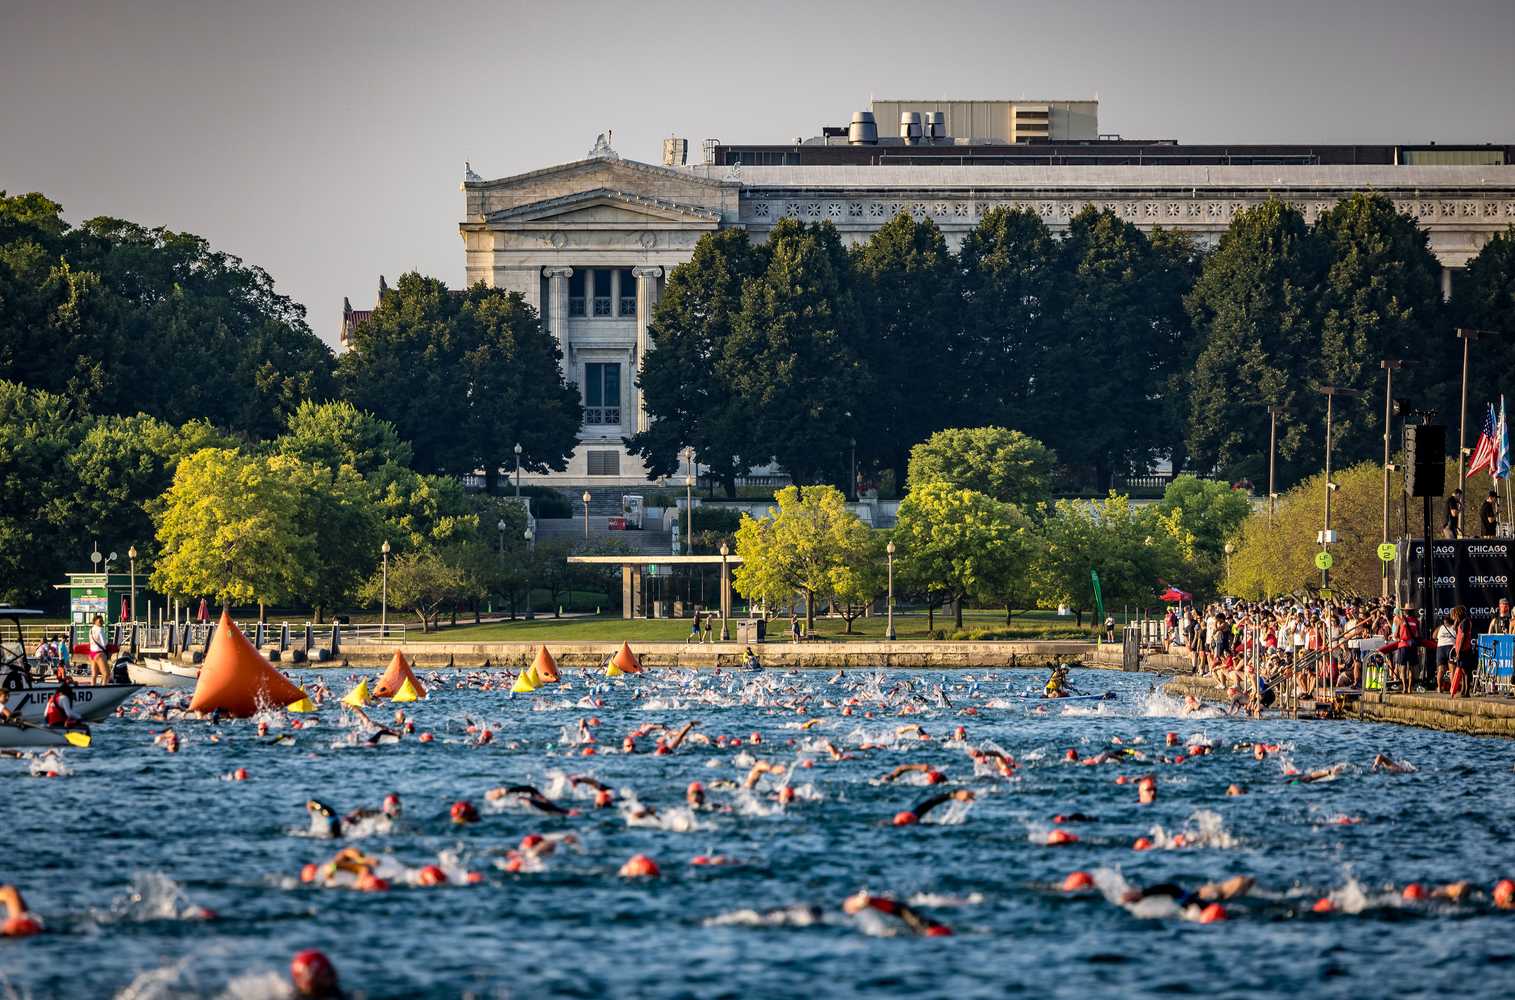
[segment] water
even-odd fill
[[[181,723],[177,756],[151,745],[163,723],[126,718],[99,725],[93,750],[68,754],[64,776],[44,779],[36,761],[0,760],[0,821],[6,834],[0,881],[17,881],[50,933],[27,941],[0,941],[0,997],[282,997],[290,954],[306,946],[326,950],[351,991],[368,996],[1159,996],[1379,996],[1387,994],[1507,994],[1515,964],[1515,912],[1492,911],[1485,894],[1496,878],[1515,875],[1515,743],[1386,726],[1187,716],[1144,675],[1076,673],[1081,687],[1119,692],[1119,700],[1031,711],[1042,673],[1021,670],[864,675],[659,673],[615,683],[592,679],[604,705],[586,708],[586,674],[564,671],[564,684],[525,698],[454,686],[480,674],[437,674],[431,699],[409,707],[436,742],[359,748],[332,707],[291,746],[261,746],[251,723]],[[297,873],[342,845],[308,835],[304,802],[313,795],[344,811],[377,805],[389,790],[402,795],[406,815],[351,842],[381,856],[394,888],[380,895],[302,885]],[[1123,886],[1172,881],[1189,886],[1241,872],[1259,881],[1225,923],[1202,925],[1156,900],[1129,909],[1114,902]],[[619,754],[621,736],[640,723],[696,720],[707,735],[762,733],[761,747],[684,746],[676,755]],[[685,785],[743,779],[754,757],[790,765],[808,756],[816,765],[787,772],[797,800],[781,808],[770,776],[753,792],[709,792],[727,811],[683,811]],[[929,762],[978,798],[938,808],[919,826],[893,827],[888,820],[934,790],[878,777],[902,762]],[[1078,766],[1061,760],[1070,746],[1086,756],[1121,741],[1156,756],[1168,731],[1216,743],[1215,753],[1180,764]],[[880,914],[844,915],[841,900],[862,888],[908,900],[957,934],[921,939]],[[495,864],[527,834],[573,832],[581,843],[546,856],[540,871],[509,875]],[[487,788],[529,782],[583,811],[561,819],[486,802]],[[567,788],[567,774],[589,774],[660,813],[638,823]],[[1472,879],[1485,895],[1474,903],[1401,905],[1399,886]],[[1015,779],[979,776],[951,730],[963,724],[971,746],[998,745],[1022,763]],[[483,873],[483,885],[421,888],[406,883],[425,864]],[[1099,820],[1070,826],[1080,843],[1046,847],[1052,815],[1078,810]],[[1160,799],[1144,808],[1115,775],[1157,774]],[[617,868],[637,851],[657,859],[662,879],[618,879]],[[1302,770],[1348,764],[1336,779],[1304,786],[1281,781],[1287,763]],[[1074,868],[1092,871],[1104,891],[1066,896],[1056,886]],[[1417,765],[1414,775],[1373,774],[1368,765],[1381,749]],[[461,797],[478,804],[483,821],[465,829],[448,823],[448,806]],[[579,756],[577,720],[598,715],[598,756]],[[1231,745],[1256,738],[1285,748],[1261,764]],[[498,738],[486,747],[469,743],[467,720],[486,721]],[[1340,912],[1322,917],[1307,911],[1324,894],[1337,899]],[[896,726],[919,723],[935,739],[895,738]],[[855,759],[800,750],[826,738]],[[732,856],[734,866],[690,866],[699,854]],[[861,701],[851,718],[834,708],[853,695]],[[1140,835],[1160,849],[1132,851]],[[788,707],[808,696],[809,716]],[[1226,797],[1233,781],[1250,794]],[[251,780],[226,780],[240,766]]]

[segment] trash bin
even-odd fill
[[[747,619],[741,621],[738,626],[738,642],[745,644],[758,644],[765,641],[766,633],[766,621],[762,619]]]

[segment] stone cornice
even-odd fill
[[[719,213],[700,207],[606,187],[597,188],[516,206],[486,214],[482,220],[487,224],[538,221],[551,222],[551,217],[594,204],[608,202],[648,210],[660,215],[673,217],[664,220],[719,223],[721,217]],[[593,223],[594,228],[611,228],[607,223]],[[639,225],[639,221],[627,224]]]
[[[598,166],[607,167],[613,171],[627,171],[662,177],[670,177],[691,183],[718,189],[740,187],[739,183],[703,176],[686,169],[678,169],[654,165],[626,159],[611,160],[603,157],[590,157],[566,163],[554,165],[523,173],[490,180],[465,181],[461,187],[466,191],[486,191],[513,186],[524,182]]]

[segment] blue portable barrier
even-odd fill
[[[1510,693],[1515,680],[1515,635],[1483,635],[1477,637],[1478,663],[1478,677],[1485,689],[1500,693]]]

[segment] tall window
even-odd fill
[[[622,317],[635,317],[637,308],[637,292],[638,282],[630,268],[619,269],[619,294],[618,315]]]
[[[620,391],[621,365],[617,363],[588,363],[585,367],[585,425],[617,425],[621,422]]]
[[[611,291],[612,273],[610,269],[598,268],[592,272],[593,291],[593,308],[592,315],[596,317],[611,317]]]
[[[586,268],[574,268],[569,280],[569,290],[568,313],[569,317],[581,317],[586,315]]]

